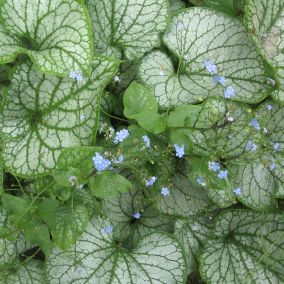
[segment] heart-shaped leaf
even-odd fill
[[[246,210],[234,210],[223,212],[217,219],[215,226],[215,235],[219,238],[208,241],[200,257],[200,269],[202,276],[206,282],[211,283],[229,284],[238,283],[282,283],[284,280],[284,269],[283,271],[284,262],[283,258],[284,252],[284,221],[283,214],[279,213],[263,213]]]
[[[0,28],[0,62],[1,64],[13,61],[18,54],[24,53],[29,56],[34,63],[36,68],[42,72],[62,76],[67,76],[73,71],[80,72],[88,75],[91,71],[91,64],[93,57],[93,53],[91,29],[90,21],[86,7],[79,1],[56,0],[49,4],[44,0],[33,1],[23,0],[12,1],[6,0],[1,1],[0,10],[1,21]]]
[[[150,50],[154,47],[160,45],[159,34],[165,30],[167,23],[168,4],[166,0],[130,0],[126,2],[123,0],[111,0],[107,3],[102,0],[95,0],[97,1],[87,0],[87,6],[91,16],[93,28],[95,47],[95,51],[120,58],[122,57],[123,52],[128,59],[140,58],[146,52]]]
[[[276,68],[278,74],[284,81],[284,28],[283,24],[284,18],[284,6],[282,0],[274,0],[272,4],[270,0],[248,0],[245,9],[245,22],[250,35],[260,49],[262,53],[270,63],[272,66]]]
[[[205,99],[210,96],[230,97],[234,100],[241,101],[248,103],[255,103],[261,101],[267,94],[266,79],[263,62],[255,47],[247,35],[246,31],[239,21],[223,14],[209,9],[195,7],[186,10],[173,17],[169,30],[165,34],[163,40],[166,45],[179,60],[178,67],[174,68],[173,62],[166,54],[159,51],[155,51],[143,58],[139,70],[139,76],[146,85],[152,87],[161,107],[172,106],[185,103],[195,103]]]
[[[121,194],[117,197],[103,202],[102,210],[105,216],[109,218],[114,228],[113,235],[118,240],[125,240],[127,247],[134,247],[143,236],[159,231],[173,232],[173,224],[172,220],[159,212],[149,202],[144,196],[142,191],[135,187],[133,187],[131,191]],[[133,216],[136,212],[141,214],[140,218],[136,219]]]
[[[93,139],[93,132],[96,128],[98,104],[97,102],[104,88],[114,74],[116,73],[119,62],[110,60],[102,57],[96,57],[93,67],[94,66],[91,78],[82,84],[69,78],[62,79],[54,76],[38,74],[32,64],[28,62],[18,66],[13,74],[11,87],[5,97],[4,104],[1,114],[1,130],[4,136],[5,142],[3,153],[6,170],[10,171],[22,176],[32,176],[46,174],[49,170],[54,168],[58,157],[63,149],[69,147],[89,144]]]
[[[47,259],[45,268],[46,272],[47,280],[54,284],[59,283],[85,282],[110,284],[127,283],[132,284],[145,283],[162,284],[172,283],[183,284],[185,280],[187,272],[185,256],[183,251],[176,240],[165,233],[153,233],[148,235],[140,240],[136,248],[131,252],[116,246],[111,233],[107,233],[105,229],[109,221],[102,219],[93,219],[88,226],[86,231],[75,245],[65,252],[54,248],[49,258]]]

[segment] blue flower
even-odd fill
[[[118,131],[115,136],[114,141],[115,144],[119,144],[117,143],[122,142],[129,136],[129,133],[127,129],[123,129],[119,131]]]
[[[210,161],[208,163],[208,167],[210,171],[216,172],[220,170],[220,164],[218,162]]]
[[[120,78],[117,74],[114,78],[114,82],[119,83],[120,82]]]
[[[217,67],[216,64],[209,60],[206,60],[203,62],[204,66],[209,73],[211,74],[215,74],[219,71],[217,71]]]
[[[132,215],[135,219],[140,219],[141,217],[141,213],[139,212],[137,212]]]
[[[152,177],[147,181],[145,182],[147,183],[145,183],[147,187],[151,186],[156,182],[157,178],[157,177],[154,176]]]
[[[77,81],[83,81],[83,77],[81,73],[80,72],[72,71],[71,71],[69,75],[69,77]]]
[[[72,186],[74,186],[77,179],[77,177],[75,176],[70,176],[69,180]]]
[[[184,30],[184,28],[185,28],[183,23],[182,22],[178,22],[177,27],[178,30]]]
[[[109,225],[107,225],[104,229],[103,227],[103,231],[108,234],[112,233],[113,229],[113,226]]]
[[[246,148],[245,149],[249,151],[254,151],[252,152],[256,151],[257,147],[257,145],[252,141],[254,140],[249,140],[246,145]]]
[[[93,158],[94,167],[95,167],[97,171],[102,171],[110,167],[111,163],[112,162],[108,159],[106,159],[101,155],[97,152],[96,152],[94,157]]]
[[[235,91],[233,87],[232,86],[228,86],[225,90],[224,95],[225,98],[231,98],[235,96]]]
[[[267,79],[267,83],[270,85],[275,86],[275,82],[276,84],[275,80],[269,77]]]
[[[268,111],[272,110],[273,106],[272,108],[272,105],[268,104],[270,105],[267,105],[267,110],[270,110]]]
[[[202,186],[206,186],[206,185],[205,181],[203,177],[198,177],[197,179],[197,183]]]
[[[218,175],[218,178],[221,179],[226,179],[227,178],[228,172],[227,170],[221,170]]]
[[[269,167],[269,170],[272,171],[275,169],[276,165],[274,160],[273,159]]]
[[[279,149],[280,144],[278,143],[273,143],[273,149],[276,151],[280,150]]]
[[[161,190],[161,194],[164,196],[169,196],[170,194],[170,192],[168,188],[166,187],[162,187]]]
[[[119,159],[115,159],[111,161],[116,164],[121,164],[125,159],[123,155],[122,154],[117,158]]]
[[[260,130],[261,129],[258,122],[256,118],[253,118],[250,123],[250,125],[256,129],[256,130]]]
[[[176,155],[178,158],[182,158],[184,155],[184,147],[183,143],[180,147],[178,144],[174,144],[175,149],[176,153]]]
[[[241,188],[235,188],[233,191],[235,194],[239,196],[240,195],[242,191]]]
[[[226,80],[224,76],[216,75],[213,77],[213,82],[216,83],[220,83],[221,85],[225,85],[226,84]]]
[[[145,135],[142,137],[146,147],[148,148],[151,147],[150,142],[150,140],[148,136],[146,135]]]

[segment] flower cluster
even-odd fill
[[[250,125],[256,129],[256,130],[260,130],[261,129],[259,124],[256,118],[253,118],[250,123]]]
[[[220,179],[226,179],[228,175],[228,171],[226,170],[221,170],[221,167],[219,163],[214,161],[209,161],[208,163],[208,167],[210,171],[217,172],[219,172],[217,176]]]
[[[225,77],[219,74],[216,73],[218,73],[218,69],[216,64],[213,62],[209,60],[206,60],[202,63],[209,74],[214,75],[213,78],[213,83],[216,84],[220,84],[223,86],[225,86],[227,82]],[[224,93],[224,97],[227,99],[229,99],[236,96],[234,88],[230,85],[228,85],[225,90]]]
[[[114,141],[115,144],[117,144],[124,141],[129,135],[129,131],[127,129],[123,129],[119,131],[118,131],[115,136]]]
[[[111,164],[111,161],[110,160],[103,157],[100,153],[96,152],[94,158],[93,156],[93,160],[94,166],[97,171],[101,171],[105,170],[109,168]]]

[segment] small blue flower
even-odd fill
[[[204,66],[209,73],[211,74],[215,74],[219,71],[217,71],[217,67],[216,64],[209,60],[206,60],[203,62]]]
[[[166,187],[162,187],[161,190],[161,194],[164,196],[169,196],[170,194],[170,190]]]
[[[122,142],[129,136],[129,133],[127,129],[123,129],[119,131],[118,131],[115,136],[114,141],[115,144],[119,144],[117,143]]]
[[[184,155],[184,147],[183,143],[180,147],[178,144],[174,144],[175,149],[176,153],[176,155],[178,158],[182,158]]]
[[[235,91],[233,87],[232,86],[228,86],[225,90],[224,95],[224,97],[228,99],[234,97],[235,95]]]
[[[146,147],[148,148],[151,147],[150,142],[150,140],[148,136],[146,135],[145,135],[142,137]]]
[[[272,110],[273,106],[272,108],[272,105],[268,104],[270,105],[267,105],[267,110],[270,110],[268,111]]]
[[[74,186],[76,182],[77,178],[76,176],[70,176],[69,180],[72,186]]]
[[[140,212],[137,212],[132,215],[135,219],[140,219],[142,215],[141,214]]]
[[[224,86],[226,84],[226,80],[224,76],[216,75],[213,77],[213,82],[215,83],[219,83]]]
[[[273,171],[275,169],[276,165],[274,160],[273,159],[269,167],[270,171]]]
[[[269,77],[267,79],[267,83],[270,85],[275,86],[275,82],[276,84],[275,80]]]
[[[71,71],[69,75],[69,77],[77,81],[83,81],[83,77],[81,73],[80,72],[72,71]]]
[[[273,147],[274,151],[279,151],[279,147],[281,145],[278,143],[273,143]]]
[[[177,27],[177,29],[181,31],[181,30],[185,30],[183,29],[185,28],[183,23],[182,22],[178,22]]]
[[[240,195],[242,191],[241,188],[236,188],[232,191],[238,196]]]
[[[111,161],[116,164],[120,164],[123,163],[123,162],[125,159],[123,155],[122,154],[117,158],[119,159],[115,159]]]
[[[218,175],[218,178],[221,179],[226,179],[227,178],[228,172],[227,170],[221,170]]]
[[[252,152],[256,151],[257,147],[257,145],[252,141],[254,140],[249,140],[246,145],[246,148],[245,149],[249,151],[254,151]]]
[[[97,152],[96,152],[94,157],[93,158],[94,167],[95,167],[97,171],[102,171],[110,167],[111,163],[112,162],[108,159],[106,159],[101,155]]]
[[[151,186],[156,182],[157,178],[157,177],[154,176],[152,177],[147,181],[145,182],[147,183],[145,183],[147,187]]]
[[[250,125],[256,129],[256,130],[260,130],[261,129],[259,124],[256,118],[253,118],[250,123]]]
[[[109,225],[107,225],[104,229],[103,227],[103,231],[108,234],[112,233],[113,231],[113,226]]]
[[[220,164],[218,162],[210,161],[208,163],[208,167],[210,171],[216,172],[220,170]]]
[[[119,83],[120,82],[120,78],[117,74],[114,78],[114,82]]]
[[[205,181],[203,177],[199,177],[198,179],[197,177],[197,183],[202,186],[206,186],[206,185]]]

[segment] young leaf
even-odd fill
[[[283,269],[284,263],[283,257],[284,253],[284,223],[283,214],[277,213],[263,213],[246,210],[232,210],[221,213],[217,219],[215,226],[215,234],[218,239],[208,241],[200,257],[200,271],[204,280],[209,283],[218,283],[222,284],[239,283],[282,283],[284,280],[284,273]]]
[[[125,192],[131,189],[132,185],[131,182],[122,176],[116,173],[106,171],[96,176],[92,176],[89,180],[89,184],[91,191],[93,195],[99,198],[110,198],[116,196],[120,193]]]
[[[199,6],[203,6],[211,8],[228,14],[232,16],[235,16],[235,7],[234,2],[236,2],[236,0],[189,0],[193,3]],[[237,0],[238,3],[239,0]]]
[[[6,270],[1,271],[0,278],[0,283],[11,284],[40,284],[44,283],[43,265],[42,261],[34,260],[33,259],[26,262],[21,263],[19,262],[14,263],[12,269]]]
[[[165,125],[161,117],[157,112],[158,110],[158,106],[155,98],[150,90],[142,85],[139,84],[134,81],[128,88],[125,93],[123,98],[124,108],[124,114],[127,118],[134,119],[146,130],[153,133],[157,134],[165,130]]]
[[[22,64],[17,67],[12,77],[12,84],[10,89],[5,96],[5,100],[3,108],[1,112],[1,130],[5,138],[4,153],[5,169],[21,176],[33,176],[46,174],[50,170],[54,168],[58,157],[63,149],[69,147],[89,144],[93,139],[93,132],[97,119],[98,100],[104,88],[115,73],[116,73],[119,62],[102,57],[96,57],[93,67],[94,67],[91,77],[87,82],[80,84],[73,80],[66,78],[62,79],[54,76],[38,74],[32,64],[28,62]]]
[[[47,280],[54,284],[59,283],[85,282],[110,284],[119,283],[127,283],[131,284],[144,283],[162,284],[171,283],[184,284],[187,273],[186,262],[183,251],[177,241],[172,237],[164,233],[153,233],[148,235],[140,240],[136,248],[131,252],[116,246],[111,233],[105,232],[105,228],[109,224],[107,220],[101,219],[92,219],[86,231],[73,247],[65,252],[54,248],[50,256],[46,262],[45,268]]]
[[[126,246],[132,248],[136,245],[141,238],[151,233],[159,231],[172,232],[173,228],[173,223],[171,219],[157,211],[143,195],[143,191],[138,189],[137,187],[133,187],[129,192],[123,193],[117,197],[104,201],[102,207],[103,214],[109,218],[113,226],[113,236],[118,240],[125,241]],[[142,215],[139,219],[135,219],[133,215],[138,212]]]
[[[165,54],[159,51],[155,51],[144,57],[139,68],[139,76],[144,83],[152,88],[160,106],[165,107],[178,105],[184,103],[195,103],[205,99],[210,96],[225,97],[225,90],[230,87],[233,100],[249,103],[255,103],[260,101],[267,96],[266,78],[264,70],[264,66],[261,58],[253,44],[247,35],[244,28],[239,21],[223,14],[209,9],[195,7],[186,10],[173,17],[171,25],[169,29],[165,34],[163,40],[167,47],[178,57],[179,61],[177,72],[175,70],[171,59]],[[205,61],[209,61],[216,65],[216,73],[214,69],[211,75],[206,69]],[[221,84],[216,82],[216,78],[217,74],[224,77],[225,81]]]
[[[213,99],[207,99],[203,104],[195,105],[181,105],[176,107],[169,115],[167,121],[167,126],[170,127],[176,128],[180,127],[181,128],[185,127],[198,129],[199,128],[204,128],[202,129],[211,128],[217,123],[220,123],[220,121],[223,121],[223,118],[226,113],[226,105],[224,100],[215,98]]]
[[[25,237],[30,243],[34,243],[39,245],[45,254],[48,255],[50,251],[51,247],[50,236],[49,232],[48,227],[39,220],[34,212],[36,210],[36,206],[32,199],[25,196],[21,197],[16,197],[5,193],[2,197],[3,204],[8,211],[11,212],[9,216],[14,223],[19,229],[23,230]]]
[[[261,52],[266,58],[273,67],[275,67],[278,72],[278,75],[284,79],[284,54],[283,50],[284,46],[284,29],[283,25],[284,15],[284,8],[282,0],[275,0],[272,2],[268,0],[248,0],[245,9],[245,22],[250,35],[260,49]]]
[[[102,0],[90,1],[92,0],[87,0],[87,6],[91,16],[93,28],[95,47],[95,51],[108,55],[114,56],[121,58],[123,52],[129,60],[142,57],[144,53],[150,50],[154,47],[160,45],[159,33],[164,31],[167,24],[168,4],[166,0],[130,0],[126,2],[122,0],[110,0],[107,4]]]
[[[79,1],[56,0],[48,4],[43,0],[34,1],[22,0],[13,1],[3,0],[0,6],[0,15],[1,19],[0,30],[0,64],[7,63],[15,60],[17,55],[23,53],[29,56],[34,63],[36,68],[41,72],[61,76],[67,76],[73,71],[89,75],[91,71],[91,64],[93,57],[93,51],[91,29],[90,21],[86,7]]]
[[[4,266],[6,264],[13,263],[17,256],[25,251],[30,248],[31,248],[31,245],[27,243],[22,233],[18,233],[15,227],[11,225],[7,217],[7,211],[2,207],[0,207],[0,228],[6,228],[7,230],[6,234],[3,234],[0,239],[0,252],[1,250],[0,258],[0,267]]]
[[[178,12],[178,11],[183,9],[184,7],[185,9],[185,3],[181,0],[170,0],[170,5],[169,12],[172,14],[174,14]]]
[[[89,219],[88,211],[86,207],[81,205],[77,205],[72,208],[69,206],[61,206],[57,208],[54,215],[55,219],[54,220],[54,224],[51,228],[51,232],[55,245],[64,250],[68,249],[72,245],[76,242],[77,238],[84,232],[87,226]]]

